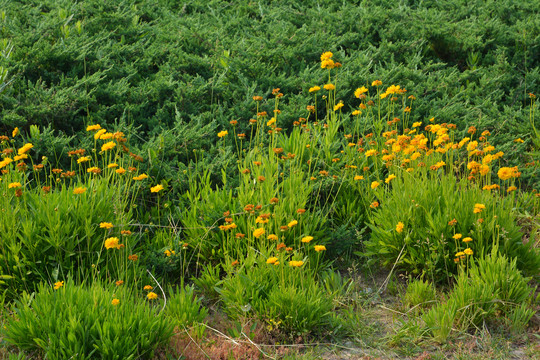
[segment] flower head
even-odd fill
[[[147,175],[143,173],[144,174],[141,174],[135,177],[133,177],[133,180],[140,181],[145,179],[148,178],[148,175]]]
[[[21,188],[22,186],[20,182],[12,182],[14,183],[10,183],[8,186],[9,189],[16,188]]]
[[[398,224],[396,226],[396,230],[398,233],[402,233],[404,228],[404,224],[402,222],[398,222]]]
[[[102,144],[101,150],[104,151],[104,152],[114,148],[116,145],[116,143],[112,141],[111,141],[109,142],[108,142],[103,145]]]
[[[73,190],[73,194],[82,194],[88,190],[84,187],[78,187]]]
[[[377,181],[373,181],[371,184],[371,189],[373,189],[377,188],[380,184],[381,183]]]
[[[116,237],[110,237],[105,240],[105,244],[106,249],[111,249],[113,248],[118,249],[120,248],[119,239]]]
[[[226,137],[224,136],[228,135],[228,131],[226,130],[222,130],[224,131],[220,131],[218,134],[218,137],[221,138]]]
[[[289,261],[289,266],[294,267],[301,267],[304,263],[304,262],[300,260],[301,261],[297,261],[291,260],[293,261]]]
[[[307,237],[303,237],[301,240],[302,243],[308,243],[313,240],[313,237],[311,236],[305,236]]]
[[[325,246],[323,245],[315,245],[314,248],[315,251],[318,252],[325,251],[327,250]]]
[[[276,257],[271,257],[267,259],[266,263],[269,264],[275,264],[278,260],[278,258]]]
[[[514,177],[514,172],[512,168],[508,167],[501,167],[498,171],[498,173],[497,174],[500,179],[505,181],[513,177]]]
[[[116,298],[114,298],[111,303],[113,306],[117,306],[120,302],[120,300]]]
[[[256,238],[258,238],[264,234],[265,233],[265,229],[263,228],[259,228],[257,229],[253,232],[253,236]]]
[[[331,90],[335,90],[335,86],[333,84],[329,83],[330,84],[326,84],[322,87],[324,87],[324,89],[329,91]]]
[[[91,125],[87,126],[86,131],[94,131],[102,129],[100,128],[102,127],[98,124],[94,124],[96,125]]]
[[[386,184],[391,183],[389,182],[397,177],[393,174],[391,174],[385,179],[385,183],[388,183]]]
[[[290,228],[291,228],[297,225],[298,223],[298,221],[297,220],[293,220],[286,225]]]
[[[150,300],[154,300],[158,298],[158,295],[157,294],[153,292],[149,292],[147,295],[147,298]]]
[[[102,228],[109,229],[113,227],[113,224],[108,222],[101,222],[100,224],[100,228]]]
[[[480,213],[486,208],[484,204],[478,204],[478,203],[474,205],[474,209],[473,212],[476,213]]]
[[[157,193],[161,191],[164,187],[160,184],[159,184],[155,186],[150,189],[152,193]]]
[[[22,147],[18,149],[18,154],[20,155],[24,154],[30,150],[32,147],[33,149],[33,144],[29,143],[27,143]]]
[[[62,287],[64,286],[64,281],[59,281],[54,284],[54,289],[57,290]]]

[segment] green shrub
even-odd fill
[[[436,296],[436,292],[434,287],[429,281],[419,280],[412,280],[410,279],[408,283],[406,291],[404,295],[403,302],[406,307],[413,308],[419,307],[422,308],[429,308],[432,302],[434,302]]]
[[[37,284],[42,281],[50,282],[65,278],[70,274],[82,280],[91,278],[92,265],[99,270],[103,276],[109,275],[113,278],[126,280],[123,271],[137,264],[127,260],[135,244],[135,238],[123,238],[126,248],[119,250],[105,250],[104,240],[109,236],[121,237],[120,232],[122,225],[129,223],[130,212],[121,213],[117,211],[123,201],[117,188],[110,187],[108,180],[91,181],[88,192],[80,195],[73,194],[73,187],[61,186],[46,194],[39,188],[24,188],[21,198],[14,196],[14,189],[7,189],[7,183],[16,179],[5,178],[4,185],[0,184],[1,191],[9,196],[0,196],[2,216],[0,216],[0,266],[2,277],[0,288],[7,290],[10,299],[22,291],[33,292]],[[100,222],[111,222],[118,226],[112,230],[100,229]]]
[[[526,245],[522,242],[520,228],[515,219],[513,197],[501,197],[479,189],[476,185],[472,185],[465,179],[460,180],[451,174],[427,178],[407,176],[393,180],[393,187],[384,193],[380,193],[381,205],[371,218],[371,238],[365,245],[368,253],[382,260],[383,264],[392,266],[396,261],[398,268],[417,274],[422,274],[438,283],[446,281],[451,274],[455,274],[463,261],[455,263],[456,254],[470,247],[476,256],[482,257],[490,253],[494,245],[499,244],[499,250],[508,257],[516,259],[518,268],[528,274],[536,274],[540,266],[540,255],[531,242]],[[475,204],[483,204],[486,208],[480,213],[474,213]],[[401,233],[395,229],[400,221],[404,227]],[[471,243],[461,242],[467,237],[473,238]],[[456,240],[452,237],[456,234],[462,234],[461,238]],[[451,224],[455,218],[456,224]]]
[[[97,284],[90,286],[78,286],[67,280],[65,285],[56,290],[49,285],[43,284],[39,285],[35,296],[25,296],[13,306],[14,315],[8,318],[5,325],[4,338],[6,342],[20,349],[27,351],[37,350],[48,359],[90,359],[94,358],[109,359],[150,359],[158,345],[165,343],[171,337],[174,325],[164,314],[158,314],[159,305],[155,306],[142,299],[141,295],[135,295],[125,288],[115,288],[114,292],[106,289]],[[116,299],[120,302],[115,305],[112,301]]]
[[[236,270],[232,270],[223,281],[219,290],[223,304],[224,311],[233,319],[242,319],[253,316],[266,322],[271,330],[278,330],[288,335],[296,335],[321,332],[329,322],[335,294],[331,291],[327,291],[315,280],[313,272],[306,265],[295,267],[288,265],[287,255],[281,254],[278,265],[266,263],[264,259],[251,256]]]
[[[174,291],[172,287],[169,288],[169,295],[166,308],[165,313],[175,325],[181,328],[191,327],[194,329],[194,333],[200,338],[202,338],[205,329],[204,324],[200,324],[204,321],[208,314],[207,310],[201,303],[201,298],[198,298],[194,293],[194,286],[183,286],[180,288],[176,288]]]
[[[528,287],[528,278],[523,277],[516,264],[516,259],[510,260],[505,256],[499,253],[497,247],[494,247],[490,255],[471,262],[467,271],[463,270],[457,278],[456,284],[449,295],[446,303],[438,305],[422,316],[427,327],[437,341],[444,342],[450,334],[451,329],[468,330],[473,327],[478,328],[482,322],[493,322],[497,314],[502,314],[514,328],[523,328],[533,314],[520,306],[527,302],[534,289]]]

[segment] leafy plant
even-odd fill
[[[116,288],[114,292],[96,284],[89,286],[74,285],[72,281],[67,281],[56,290],[46,284],[39,285],[35,294],[26,296],[14,304],[14,315],[7,320],[4,332],[4,340],[20,349],[28,351],[37,350],[49,359],[89,359],[97,357],[104,359],[128,359],[151,358],[157,346],[166,342],[172,334],[174,324],[163,314],[158,314],[158,307],[148,303],[125,288]]]

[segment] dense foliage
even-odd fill
[[[367,331],[387,344],[430,344],[451,342],[470,332],[520,334],[536,321],[539,297],[533,297],[540,268],[540,162],[540,129],[534,121],[538,107],[540,18],[532,0],[515,4],[510,1],[432,2],[304,2],[138,1],[0,1],[0,59],[0,304],[0,356],[60,358],[190,358],[189,345],[198,347],[197,358],[271,358],[255,341],[268,345],[346,339],[365,344]],[[394,319],[384,335],[367,324],[366,310],[390,310]],[[384,296],[402,294],[397,311],[379,305]],[[224,342],[235,345],[234,351],[219,350]],[[247,344],[254,352],[253,357],[240,350]],[[377,290],[367,287],[368,276]]]
[[[540,16],[537,1],[469,1],[466,7],[459,1],[406,1],[397,6],[391,1],[314,2],[267,1],[257,2],[192,1],[182,2],[161,0],[132,2],[120,1],[2,1],[2,66],[9,72],[3,82],[9,82],[0,100],[2,115],[0,126],[5,130],[32,125],[49,125],[67,135],[77,134],[89,121],[104,124],[120,123],[134,126],[139,130],[133,136],[142,141],[157,135],[181,121],[185,126],[222,125],[233,119],[240,119],[240,131],[246,131],[251,114],[251,96],[269,94],[272,88],[280,87],[286,95],[282,102],[286,129],[302,114],[309,99],[305,91],[319,78],[315,63],[322,49],[333,51],[348,68],[340,77],[341,95],[347,107],[352,106],[352,90],[378,77],[386,83],[400,83],[412,93],[423,96],[417,102],[418,116],[456,122],[461,130],[473,125],[494,131],[494,141],[512,158],[522,155],[530,140],[516,146],[508,140],[527,135],[531,130],[526,109],[528,93],[537,90],[540,82]],[[200,136],[193,138],[176,138],[171,145],[182,154],[168,154],[164,159],[173,166],[194,157],[190,149],[212,146]]]

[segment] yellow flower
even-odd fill
[[[269,222],[269,220],[261,217],[262,216],[258,216],[255,221],[258,224],[264,224]]]
[[[313,237],[311,236],[305,236],[307,237],[303,237],[301,240],[302,243],[308,243],[313,240]]]
[[[323,245],[316,245],[315,244],[314,249],[316,252],[325,251],[327,250],[325,246]]]
[[[94,139],[96,140],[100,138],[101,136],[101,135],[105,134],[107,130],[105,129],[100,129],[99,131],[94,134]]]
[[[462,234],[458,233],[457,233],[453,236],[453,240],[454,239],[458,240],[462,238]]]
[[[289,261],[289,266],[294,267],[301,267],[304,263],[304,262],[300,260],[301,261],[297,261],[291,260],[293,261]]]
[[[96,125],[89,125],[86,129],[86,131],[91,131],[100,130],[101,128],[102,127],[98,124],[94,124]]]
[[[114,134],[112,133],[106,133],[102,135],[99,138],[102,140],[107,140],[113,138]]]
[[[324,89],[329,91],[331,90],[335,90],[335,86],[333,84],[329,83],[330,84],[326,84],[322,87],[324,87]]]
[[[166,257],[170,257],[170,256],[175,254],[175,251],[173,250],[168,250],[168,249],[164,251],[164,255],[165,253]]]
[[[159,184],[155,186],[150,189],[152,193],[157,193],[162,190],[163,190],[164,187],[160,184]]]
[[[351,114],[354,116],[360,115],[362,112],[359,110],[354,110]]]
[[[225,137],[228,133],[228,132],[229,131],[225,130],[223,131],[222,131],[218,133],[218,137],[221,138]]]
[[[103,150],[104,152],[114,148],[116,145],[116,143],[112,141],[105,143],[101,148],[102,152]]]
[[[270,240],[276,241],[278,240],[278,236],[274,234],[269,234],[271,235],[268,235],[267,239]]]
[[[366,158],[377,154],[377,151],[372,149],[373,150],[369,150],[365,152],[365,154]]]
[[[54,289],[57,290],[62,287],[64,286],[64,281],[59,281],[54,284]]]
[[[371,184],[371,189],[373,189],[377,188],[380,184],[381,183],[377,181],[373,181]]]
[[[114,307],[115,306],[119,304],[120,303],[119,299],[114,298],[111,303]]]
[[[404,228],[404,224],[402,222],[398,222],[398,224],[396,226],[396,230],[398,233],[402,233]]]
[[[33,149],[33,144],[29,143],[28,143],[19,149],[18,150],[18,154],[20,155],[24,154],[30,150],[32,147]]]
[[[382,81],[378,80],[376,80],[372,82],[372,86],[377,86],[382,85]]]
[[[81,158],[77,159],[77,163],[80,164],[84,162],[90,161],[91,159],[91,157],[87,156],[85,157],[79,157]]]
[[[481,204],[476,204],[475,203],[473,212],[476,213],[480,213],[486,208],[485,205]]]
[[[153,287],[149,285],[145,285],[147,286],[143,286],[145,287],[143,288],[145,291],[149,291],[153,289]]]
[[[257,229],[253,232],[253,236],[256,238],[258,238],[264,234],[265,233],[265,229],[263,228],[259,228]]]
[[[158,298],[158,295],[157,294],[153,292],[149,292],[147,295],[147,298],[150,300],[154,300]]]
[[[8,186],[9,189],[15,188],[19,188],[22,187],[21,183],[19,182],[12,182],[14,183],[10,183]]]
[[[466,243],[471,242],[473,239],[469,237],[467,237],[462,240],[462,241]]]
[[[328,52],[324,52],[321,56],[321,61],[327,60],[331,58],[332,58],[333,54],[332,52],[326,51]]]
[[[356,98],[360,98],[360,95],[368,91],[368,89],[363,86],[361,88],[357,88],[354,93],[354,95]]]
[[[12,159],[8,157],[7,157],[2,161],[0,161],[0,169],[8,165],[12,162],[13,162],[13,159]]]
[[[473,255],[473,250],[469,248],[465,249],[463,252],[465,253],[463,254],[469,255]]]
[[[335,66],[335,62],[331,59],[321,60],[321,68],[326,69],[324,68],[333,69]]]
[[[334,106],[334,111],[336,111],[342,108],[344,105],[342,101],[339,102],[339,103]]]
[[[17,136],[20,132],[18,127],[14,127],[16,128],[12,131],[12,137],[13,137]]]
[[[107,167],[108,168],[110,169],[118,167],[118,164],[114,163],[110,163],[112,164],[108,164]]]
[[[298,223],[299,222],[295,220],[291,220],[293,221],[289,222],[287,226],[290,228],[291,228],[297,225]]]
[[[363,180],[364,178],[363,176],[357,175],[355,177],[354,175],[354,180],[356,181]]]
[[[517,187],[515,186],[510,186],[507,190],[508,193],[517,190]]]
[[[393,174],[391,174],[385,179],[385,183],[388,183],[386,184],[391,183],[389,182],[397,177]]]
[[[143,173],[143,174],[138,175],[140,176],[133,177],[134,180],[139,181],[143,180],[149,177],[147,176],[149,175],[147,175]],[[118,173],[118,170],[117,171]]]
[[[98,174],[102,171],[97,167],[91,167],[87,169],[87,173],[91,173]]]
[[[84,187],[78,187],[73,190],[73,194],[82,194],[88,190]]]
[[[455,254],[455,257],[460,257],[465,255],[465,253],[463,252],[459,252]]]
[[[319,91],[321,88],[318,86],[313,86],[315,87],[311,87],[309,90],[310,93]]]
[[[120,167],[119,169],[115,170],[116,173],[121,175],[122,173],[123,175],[126,171],[124,168]]]
[[[525,141],[520,138],[518,138],[513,141],[516,143],[522,143]]]
[[[117,250],[119,247],[119,239],[116,237],[110,237],[105,240],[105,244],[106,249],[116,248]]]
[[[101,222],[100,224],[100,228],[109,229],[113,227],[113,224],[108,222]]]
[[[514,173],[513,169],[509,167],[501,167],[498,171],[498,173],[497,174],[500,179],[505,181],[513,177]]]
[[[269,264],[275,264],[278,260],[278,258],[276,257],[271,257],[267,259],[266,263]]]
[[[267,126],[270,126],[276,123],[276,119],[277,118],[273,117],[267,122]]]

